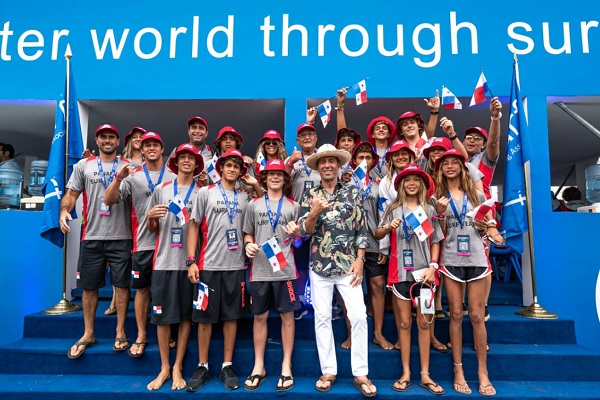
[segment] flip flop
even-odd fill
[[[283,392],[291,389],[294,385],[294,378],[291,376],[280,375],[279,380],[281,381],[281,385],[277,384],[276,389],[279,392]],[[291,385],[287,386],[284,385],[287,381],[291,381]]]
[[[392,385],[392,389],[398,392],[405,392],[410,385],[411,385],[411,381],[407,380],[403,380],[397,379],[396,382],[401,386],[399,387]],[[402,385],[405,385],[403,388]]]
[[[107,316],[116,314],[117,312],[116,307],[110,307],[110,306],[104,311],[104,315],[108,315]]]
[[[170,339],[169,344],[169,350],[173,350],[177,348],[177,343],[174,339]]]
[[[438,385],[437,383],[433,382],[426,383],[420,382],[420,386],[421,386],[425,388],[430,392],[435,395],[441,395],[445,394],[445,390]],[[438,387],[442,390],[440,391],[434,391],[434,388],[438,388]]]
[[[71,348],[68,349],[67,355],[69,359],[76,359],[83,355],[87,348],[95,344],[97,344],[97,341],[94,337],[93,339],[81,341],[77,341],[73,346],[77,346],[77,350],[79,347],[83,347],[83,350],[79,352],[79,353],[75,355],[71,352]]]
[[[130,346],[130,345],[127,338],[123,337],[119,338],[117,338],[115,339],[115,343],[113,346],[113,351],[118,352],[122,352],[127,350]],[[122,343],[127,343],[127,345],[123,347],[117,347],[117,343],[121,344]]]
[[[132,345],[131,346],[128,351],[128,355],[133,358],[137,358],[142,357],[145,353],[145,349],[147,342],[145,341],[143,342],[136,342]],[[133,353],[132,350],[133,350],[133,346],[139,346],[137,347],[141,348],[141,352],[137,353]]]
[[[329,386],[325,387],[320,387],[315,385],[316,390],[320,392],[329,392],[334,384],[335,384],[337,379],[336,376],[328,376],[322,375],[319,379],[318,381],[320,381],[324,383],[326,382],[330,382]]]
[[[256,384],[257,385],[252,386],[247,384],[243,384],[245,389],[250,391],[254,391],[258,389],[263,381],[266,377],[266,375],[262,375],[256,374],[254,375],[249,375],[246,380],[252,382],[256,380],[258,380]]]
[[[487,384],[489,385],[484,385],[480,383],[479,386],[479,393],[484,396],[492,396],[496,395],[496,393],[495,389],[492,384],[492,383]],[[493,390],[494,388],[493,393],[487,393],[486,390],[488,388],[490,388],[490,386]]]
[[[433,349],[441,353],[448,353],[449,350],[448,347],[440,342],[436,343],[432,343],[431,346]]]
[[[353,381],[354,386],[359,390],[364,397],[372,398],[373,397],[377,396],[378,393],[376,389],[375,391],[370,393],[363,389],[363,385],[370,386],[374,386],[371,380],[367,378],[365,381],[359,381],[355,378]]]
[[[446,318],[446,316],[443,310],[436,310],[435,313],[435,319],[437,319],[442,320]]]
[[[472,391],[465,380],[464,383],[461,383],[454,381],[454,389],[457,393],[462,394],[466,394],[468,395],[472,393]],[[463,387],[465,390],[463,391],[457,390],[457,386],[459,387]]]

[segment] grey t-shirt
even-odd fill
[[[471,218],[466,216],[462,229],[459,221],[455,216],[452,207],[449,205],[445,212],[447,230],[442,253],[441,263],[446,266],[475,267],[487,267],[487,260],[482,239]],[[469,244],[470,256],[465,256],[458,255],[458,235],[467,235],[469,239]],[[463,199],[452,199],[459,217],[462,215]],[[485,194],[478,192],[477,193],[480,204],[485,201]],[[467,200],[466,214],[474,208],[470,201]]]
[[[366,250],[366,252],[379,254],[379,241],[375,239],[374,234],[381,219],[381,213],[378,206],[379,194],[379,185],[373,180],[371,180],[371,186],[367,185],[364,189],[359,188],[359,192],[362,200],[362,203],[366,218],[367,236],[369,244]]]
[[[186,242],[189,222],[182,226],[180,222],[176,220],[176,215],[169,211],[166,216],[160,219],[158,223],[157,237],[155,251],[155,257],[153,265],[153,270],[170,271],[187,271],[186,261],[187,257]],[[169,181],[161,184],[156,187],[148,204],[146,213],[156,205],[168,205],[170,200],[174,198],[174,181]],[[196,199],[196,195],[200,188],[196,183],[192,183],[194,187],[187,202],[186,207],[189,214],[193,212]],[[190,187],[186,186],[178,185],[177,189],[180,197],[184,201]]]
[[[131,206],[129,202],[119,202],[108,209],[101,209],[106,189],[112,180],[111,178],[120,168],[129,163],[129,160],[118,157],[115,169],[114,162],[101,162],[106,185],[101,180],[98,163],[98,156],[80,160],[75,166],[66,187],[77,192],[83,192],[83,223],[81,240],[121,240],[132,239],[130,214]]]
[[[198,190],[196,203],[190,218],[200,224],[201,240],[201,246],[197,264],[200,270],[215,271],[221,271],[244,270],[245,255],[243,251],[243,223],[246,210],[251,199],[245,192],[237,192],[237,209],[232,223],[229,218],[228,208],[234,206],[234,191],[224,189],[229,204],[226,204],[218,184],[214,184]],[[238,248],[229,250],[228,240],[233,228],[237,236]]]
[[[318,186],[321,181],[320,174],[316,171],[312,170],[307,166],[305,164],[303,160],[301,159],[294,164],[294,168],[291,172],[292,184],[292,193],[295,201],[299,202],[301,200],[305,190]]]
[[[249,204],[245,215],[243,232],[254,236],[256,244],[261,245],[272,237],[277,234],[279,245],[285,257],[287,265],[284,269],[273,272],[271,265],[263,251],[259,251],[252,262],[250,277],[250,281],[283,281],[296,279],[296,271],[292,248],[292,239],[287,244],[283,244],[284,240],[288,237],[283,228],[287,224],[292,221],[297,221],[300,208],[299,204],[292,200],[284,197],[282,199],[281,212],[279,220],[274,233],[267,211],[265,196],[254,199]],[[278,208],[279,200],[269,200],[272,219],[275,220]]]
[[[372,179],[381,179],[387,175],[387,164],[385,158],[385,156],[390,148],[382,149],[374,147],[374,148],[377,153],[379,157],[379,162],[370,170],[369,174]]]
[[[152,194],[152,190],[160,183],[171,181],[177,176],[165,167],[163,176],[160,181],[161,170],[147,170],[153,187],[150,187],[145,173],[143,167],[139,167],[134,171],[134,175],[127,176],[121,183],[120,188],[120,201],[124,201],[131,200],[132,207],[131,214],[131,219],[133,238],[133,252],[154,250],[156,243],[156,232],[150,232],[146,226],[146,219],[148,207]]]
[[[430,237],[424,241],[420,241],[416,236],[410,225],[406,224],[408,235],[411,239],[406,241],[406,236],[402,224],[397,228],[390,232],[390,262],[388,272],[388,284],[403,282],[414,282],[414,278],[410,270],[405,270],[403,261],[404,250],[412,250],[414,271],[427,268],[431,260],[430,243],[438,243],[444,239],[444,236],[437,220],[431,221],[431,216],[435,215],[435,209],[430,205],[424,205],[423,208],[426,208],[434,231]],[[380,225],[381,226],[389,224],[394,218],[401,218],[413,211],[406,208],[399,207],[392,210],[385,216]]]

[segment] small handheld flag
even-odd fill
[[[284,255],[281,250],[277,241],[274,237],[272,237],[261,245],[261,247],[269,261],[271,265],[274,273],[286,267],[287,263]]]
[[[367,181],[368,171],[366,160],[363,160],[357,167],[354,171],[354,173],[358,179],[360,183],[363,188],[367,185]]]
[[[471,106],[482,103],[486,101],[486,93],[489,93],[491,96],[491,90],[484,75],[482,70],[478,80],[478,81],[471,100],[470,105]]]
[[[367,102],[368,101],[367,96],[366,80],[364,79],[352,86],[353,90],[355,91],[356,105],[361,105]]]
[[[220,181],[220,176],[216,169],[216,162],[219,158],[217,154],[215,154],[207,168],[207,173],[213,183],[216,183]]]
[[[259,172],[263,170],[264,170],[265,167],[267,163],[267,161],[262,152],[263,151],[260,151],[257,156],[256,162],[259,168]]]
[[[445,108],[450,109],[462,109],[462,104],[458,99],[446,86],[442,87],[442,104]]]
[[[177,222],[182,226],[189,222],[190,218],[189,214],[185,205],[183,201],[179,195],[177,195],[168,203],[168,210],[174,214],[175,214]]]
[[[208,305],[209,297],[209,287],[204,283],[200,281],[198,281],[198,295],[197,299],[193,302],[193,308],[195,309],[199,309],[203,311],[206,311]]]
[[[483,221],[485,219],[484,218],[493,207],[496,200],[492,198],[487,200],[483,203],[476,207],[471,211],[466,214],[469,217],[473,218],[473,220]]]
[[[404,218],[407,222],[421,242],[425,240],[432,234],[434,230],[428,217],[425,211],[422,206],[419,206]]]
[[[330,116],[332,108],[329,100],[326,100],[324,103],[320,104],[317,108],[317,110],[321,118],[322,123],[325,128],[327,125],[330,120]]]

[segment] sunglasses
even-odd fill
[[[465,141],[468,140],[479,141],[483,141],[484,139],[483,137],[476,135],[466,135],[465,137]]]
[[[277,146],[278,142],[277,140],[266,140],[262,142],[265,144],[263,145],[268,146]]]

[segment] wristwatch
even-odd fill
[[[357,258],[362,260],[364,264],[366,261],[366,257],[362,255],[357,255]]]
[[[196,263],[196,260],[194,259],[189,259],[187,260],[186,261],[186,265],[187,267],[191,266],[191,265]]]

